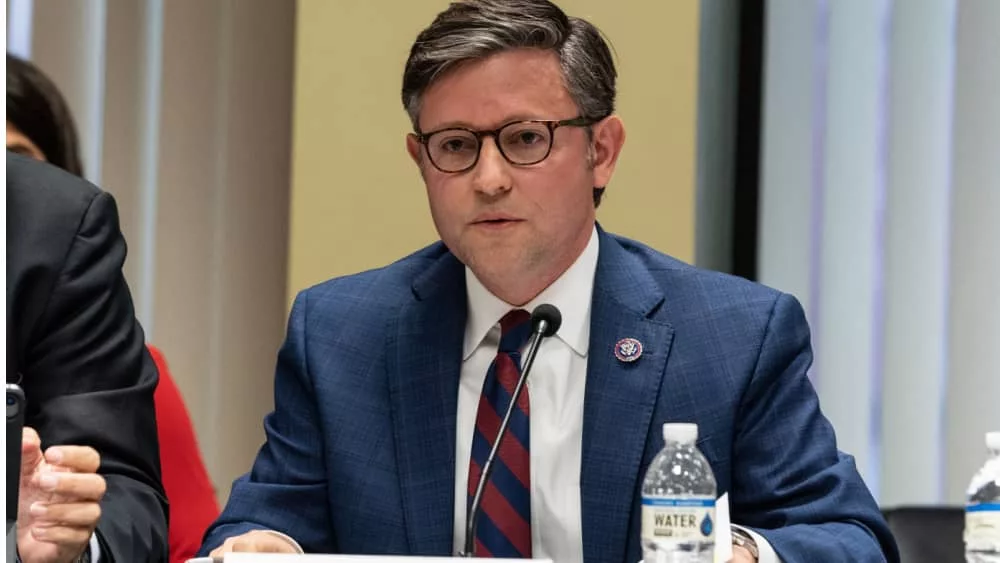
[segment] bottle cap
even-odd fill
[[[1000,431],[995,432],[990,432],[986,433],[986,444],[988,449],[996,451],[1000,450]]]
[[[665,423],[662,427],[664,442],[674,442],[692,445],[696,443],[698,436],[698,425],[694,423]]]

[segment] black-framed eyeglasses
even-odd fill
[[[416,137],[424,146],[431,162],[437,169],[447,173],[457,173],[466,171],[475,167],[479,159],[484,137],[492,137],[501,155],[511,164],[525,166],[540,163],[548,157],[552,149],[555,130],[564,126],[585,127],[593,125],[594,121],[581,117],[563,120],[525,120],[510,122],[495,130],[479,131],[457,127],[443,129],[427,133],[417,133]]]

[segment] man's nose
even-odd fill
[[[487,137],[482,140],[478,162],[473,170],[473,179],[475,190],[488,196],[495,196],[510,190],[512,183],[510,172],[510,164],[502,154],[493,137]]]

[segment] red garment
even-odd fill
[[[191,420],[180,393],[170,374],[165,360],[159,350],[152,346],[147,347],[159,371],[159,384],[154,394],[163,483],[170,507],[169,518],[169,559],[171,563],[183,563],[186,559],[194,557],[201,544],[204,532],[220,513],[213,486],[202,459]]]

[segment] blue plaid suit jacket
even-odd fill
[[[581,479],[583,543],[586,563],[634,562],[641,559],[639,489],[647,465],[662,446],[660,427],[665,421],[698,422],[700,447],[713,467],[721,493],[729,491],[733,521],[753,528],[769,540],[785,563],[898,561],[895,544],[851,457],[837,451],[833,427],[821,413],[816,394],[806,375],[812,359],[809,333],[802,309],[793,297],[741,279],[693,268],[636,242],[599,231],[600,250],[593,297],[591,336],[585,399]],[[307,552],[448,555],[452,550],[457,395],[466,312],[464,266],[439,242],[387,267],[329,281],[304,291],[296,299],[276,369],[275,410],[265,418],[266,441],[249,473],[235,481],[227,507],[205,537],[204,552],[222,543],[225,538],[261,527],[281,531],[298,540]],[[634,337],[645,345],[641,359],[629,365],[615,360],[612,347],[623,337]]]

